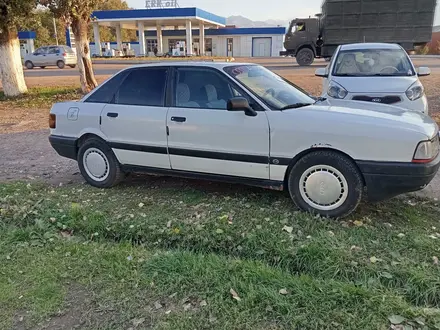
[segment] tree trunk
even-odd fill
[[[95,78],[92,66],[92,61],[91,61],[89,44],[88,31],[88,24],[85,20],[77,19],[72,20],[72,29],[75,39],[76,48],[77,56],[77,63],[79,71],[80,77],[81,88],[83,93],[87,93],[94,89],[98,84]]]
[[[10,30],[6,30],[0,31],[0,73],[3,90],[5,95],[9,97],[13,97],[27,92],[27,87],[24,79],[23,68],[20,52],[20,46],[16,29],[12,29]]]

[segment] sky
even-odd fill
[[[296,17],[305,17],[312,16],[320,12],[321,0],[245,0],[178,0],[179,7],[197,7],[221,16],[227,17],[234,15],[240,15],[255,21],[258,20],[277,19],[282,20],[290,20]],[[126,0],[131,8],[145,8],[145,0]],[[437,7],[435,25],[440,25],[440,2]]]

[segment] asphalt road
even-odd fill
[[[306,74],[310,74],[310,70],[314,70],[318,68],[324,68],[328,63],[322,60],[317,60],[311,67],[301,67],[297,65],[294,59],[290,58],[267,58],[265,59],[252,59],[252,62],[262,65],[271,70],[277,71],[290,70],[294,70],[299,74],[303,73]],[[58,69],[57,67],[46,67],[45,69],[37,68],[30,70],[25,69],[24,71],[25,77],[47,77],[78,76],[78,68],[71,69],[73,68]],[[94,63],[94,67],[95,75],[102,75],[106,76],[115,74],[116,73],[127,66],[132,65],[131,63],[123,64]],[[426,59],[415,59],[414,62],[416,66],[427,66],[431,69],[433,73],[440,73],[440,59],[433,59],[430,58]],[[237,62],[247,62],[249,59],[236,59]]]

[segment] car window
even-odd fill
[[[125,80],[123,81],[115,95],[115,104],[121,104],[143,106],[164,106],[167,75],[167,68],[156,67],[152,68],[142,68],[131,70]]]
[[[84,102],[91,103],[111,103],[116,91],[127,74],[127,71],[122,71],[124,72],[119,73],[97,88],[88,98],[84,100]]]
[[[60,53],[59,48],[57,47],[49,47],[48,50],[48,54],[56,54]]]
[[[47,52],[47,48],[45,47],[41,47],[37,49],[34,53],[35,54],[46,54]]]
[[[404,50],[400,49],[364,49],[360,50],[348,50],[339,52],[334,64],[333,75],[336,76],[351,76],[355,77],[374,76],[413,76],[415,73],[408,57]]]
[[[72,48],[68,46],[62,46],[62,47],[66,53],[73,54],[74,54],[74,52]]]
[[[235,97],[243,95],[232,83],[227,77],[213,69],[190,67],[185,67],[177,69],[177,84],[175,90],[175,103],[176,107],[226,110],[228,100]]]

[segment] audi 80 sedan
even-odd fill
[[[51,109],[49,122],[51,130],[50,142],[59,155],[76,160],[86,181],[96,187],[105,188],[115,186],[129,171],[240,183],[288,191],[294,202],[300,209],[329,217],[343,217],[355,211],[365,191],[371,201],[379,201],[401,194],[422,189],[434,178],[440,165],[438,127],[432,119],[422,114],[387,105],[352,101],[328,100],[312,97],[288,81],[259,65],[249,64],[209,62],[176,62],[147,64],[128,68],[116,74],[78,102],[57,103]]]

